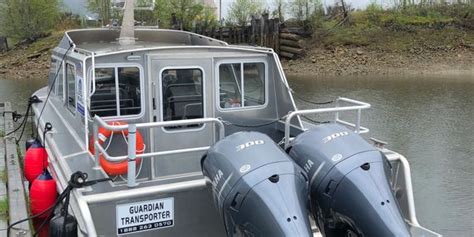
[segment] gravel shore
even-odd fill
[[[471,46],[461,45],[449,46],[423,47],[415,47],[405,51],[396,51],[363,47],[337,47],[330,49],[318,47],[308,50],[305,57],[295,60],[282,60],[285,72],[293,74],[326,75],[363,75],[374,74],[378,75],[393,74],[431,74],[446,73],[462,71],[470,71],[474,74],[474,50]]]

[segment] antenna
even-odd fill
[[[134,28],[134,0],[125,0],[124,11],[124,16],[123,16],[121,32],[120,33],[119,44],[123,46],[132,45],[135,43]]]

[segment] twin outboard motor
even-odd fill
[[[297,166],[286,153],[267,136],[257,132],[238,132],[223,139],[210,148],[201,161],[203,172],[212,191],[215,203],[223,218],[228,236],[257,236],[265,237],[269,236],[276,237],[290,236],[307,237],[313,236],[308,218],[307,200],[308,196],[307,185],[307,180],[302,169]]]
[[[330,237],[343,236],[386,237],[393,236],[400,237],[411,236],[404,220],[397,202],[389,183],[390,164],[383,154],[367,142],[363,138],[342,126],[334,124],[327,124],[318,126],[299,135],[293,140],[289,154],[299,166],[303,168],[308,175],[311,211],[323,236]]]

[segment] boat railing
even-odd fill
[[[383,147],[379,147],[380,151],[383,152],[387,159],[391,164],[392,169],[390,186],[394,192],[404,216],[411,228],[410,229],[412,236],[437,237],[441,237],[441,235],[428,229],[421,226],[417,219],[415,205],[413,189],[410,166],[408,160],[402,155],[393,151],[387,149]],[[378,145],[378,141],[375,141],[376,145]]]
[[[128,161],[127,186],[132,187],[137,186],[136,179],[136,158],[149,158],[157,156],[186,153],[200,151],[205,151],[209,149],[209,146],[170,150],[137,154],[136,145],[136,130],[142,128],[155,128],[177,126],[195,125],[204,124],[213,124],[217,125],[218,131],[218,140],[224,138],[225,134],[223,122],[217,118],[208,118],[192,119],[172,121],[155,122],[131,124],[124,124],[116,125],[110,124],[105,121],[99,116],[95,115],[94,118],[93,132],[94,142],[94,150],[95,168],[100,168],[99,159],[101,153],[105,159],[112,162]],[[120,156],[113,156],[109,155],[99,142],[99,126],[111,131],[122,131],[127,130],[128,132],[127,138],[128,142],[128,155]]]
[[[360,101],[343,97],[340,97],[335,100],[335,107],[302,110],[292,111],[286,116],[285,123],[285,134],[284,141],[285,149],[289,148],[290,142],[290,128],[292,119],[296,116],[313,114],[330,113],[335,113],[333,122],[342,124],[349,127],[353,128],[355,133],[359,133],[360,134],[369,132],[369,129],[361,126],[360,124],[362,111],[371,107],[371,105],[367,103]],[[340,112],[346,112],[349,111],[354,111],[356,114],[356,119],[355,123],[351,123],[340,118]],[[342,106],[342,103],[349,104],[345,106]]]

